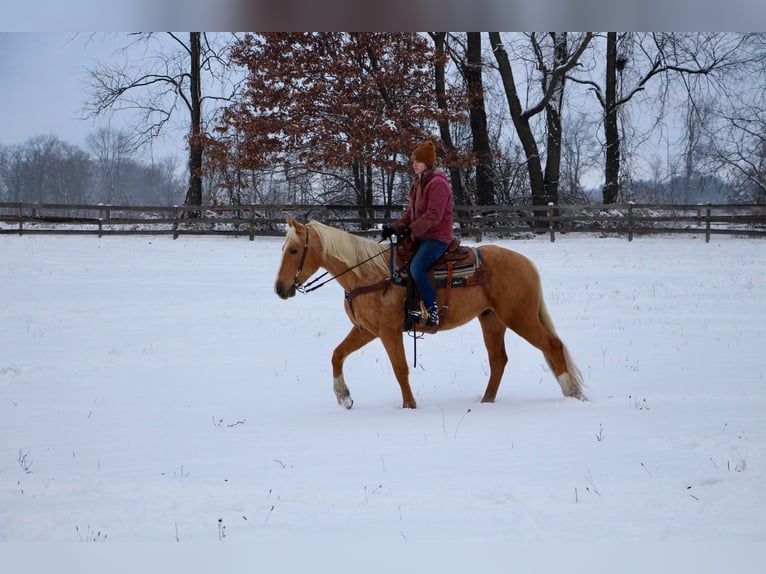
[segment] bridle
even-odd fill
[[[306,225],[306,237],[302,255],[298,266],[296,269],[294,277],[294,285],[297,291],[303,293],[305,292],[305,287],[302,287],[300,282],[298,278],[303,269],[309,246],[309,229]]]
[[[320,283],[315,284],[329,274],[329,271],[326,271],[317,277],[302,285],[298,278],[303,269],[309,246],[309,226],[305,225],[306,237],[300,261],[295,273],[293,283],[297,292],[304,294],[309,293],[323,286],[350,271],[366,263],[375,258],[384,254],[389,250],[384,250],[348,268],[340,273],[329,278]],[[393,243],[388,249],[393,250]]]

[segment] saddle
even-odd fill
[[[475,262],[476,258],[475,250],[461,245],[459,238],[453,238],[444,254],[435,263],[433,267],[445,266],[450,261],[461,261],[465,260],[465,264]],[[406,268],[412,260],[417,252],[419,243],[409,237],[397,243],[396,252],[396,265],[398,269]]]
[[[453,238],[445,252],[429,269],[429,278],[435,289],[444,289],[443,301],[439,302],[440,323],[444,322],[449,306],[450,292],[452,288],[467,287],[485,284],[487,277],[487,273],[483,266],[483,262],[478,249],[461,245],[459,238]],[[418,250],[418,243],[410,237],[397,244],[395,258],[395,265],[392,284],[407,287],[407,296],[405,302],[405,331],[413,327],[411,310],[425,319],[424,306],[414,282],[410,280],[409,265]]]

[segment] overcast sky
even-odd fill
[[[3,128],[0,132],[0,142],[6,144],[20,143],[34,135],[52,133],[72,143],[83,143],[85,134],[93,125],[76,119],[82,114],[82,96],[80,86],[82,82],[82,73],[89,61],[89,54],[82,41],[69,41],[71,34],[43,34],[1,33],[0,38],[0,52],[2,60],[0,67],[0,124]]]
[[[0,27],[7,31],[108,30],[256,30],[260,31],[339,30],[415,31],[420,30],[589,30],[646,31],[651,30],[742,31],[762,28],[766,12],[763,0],[609,0],[391,0],[387,2],[360,2],[355,0],[260,0],[114,0],[107,2],[100,0],[40,0],[16,2],[3,2]]]
[[[125,34],[19,33],[1,32],[0,37],[0,137],[0,144],[11,145],[22,143],[34,136],[52,134],[64,141],[85,148],[87,134],[102,126],[109,126],[109,118],[105,117],[97,121],[83,119],[85,97],[84,84],[85,72],[100,60],[121,59],[117,51],[127,43]],[[159,157],[184,154],[183,133],[163,138],[155,147],[154,154]],[[111,126],[118,129],[124,127],[127,117],[119,115],[111,119]]]

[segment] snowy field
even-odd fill
[[[556,240],[496,241],[530,257],[539,268],[550,313],[584,376],[589,403],[563,398],[540,353],[510,331],[506,338],[510,360],[495,405],[479,404],[489,371],[478,322],[419,340],[411,382],[419,409],[402,411],[400,393],[382,346],[376,341],[347,360],[346,379],[356,404],[349,412],[338,407],[332,390],[330,355],[351,326],[342,310],[342,290],[334,284],[284,302],[272,292],[283,240],[219,238],[0,236],[0,563],[4,572],[230,572],[315,571],[526,572],[762,572],[766,535],[766,241],[701,237],[616,239],[568,235]],[[413,347],[405,341],[411,367]]]

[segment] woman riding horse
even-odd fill
[[[410,264],[410,274],[426,307],[427,315],[426,327],[433,332],[438,328],[440,320],[435,292],[428,275],[428,270],[447,250],[453,235],[453,217],[452,192],[446,175],[440,170],[435,170],[436,156],[435,144],[431,141],[427,141],[416,147],[411,156],[413,170],[415,175],[408,197],[408,208],[402,217],[390,226],[383,229],[382,238],[387,239],[395,234],[401,238],[409,236],[418,243],[418,249]],[[417,323],[421,314],[412,312]]]

